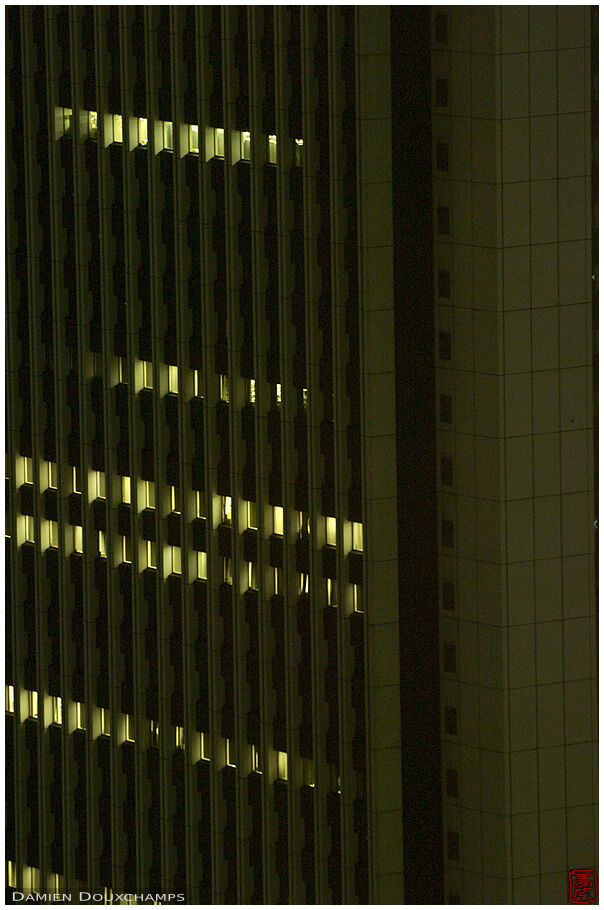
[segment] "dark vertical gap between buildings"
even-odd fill
[[[599,273],[599,148],[598,132],[599,128],[599,90],[598,86],[599,70],[598,62],[599,56],[599,9],[594,5],[591,9],[591,198],[592,238],[591,261],[592,308],[593,382],[593,416],[594,438],[593,452],[594,462],[594,518],[598,519],[599,485],[599,326],[598,301]],[[598,596],[599,560],[598,551],[599,525],[598,521],[595,536],[595,562],[596,610],[598,610]],[[598,632],[598,622],[595,628]]]
[[[431,70],[431,12],[429,7],[391,7],[393,209],[397,444],[401,685],[403,839],[406,903],[443,904],[443,851],[440,735],[436,469],[432,205]]]

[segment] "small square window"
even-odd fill
[[[448,79],[441,78],[435,80],[436,104],[437,107],[447,107],[449,102],[449,90]]]
[[[445,673],[456,673],[456,649],[454,645],[444,644],[443,647],[443,668]]]
[[[438,273],[438,297],[446,299],[450,299],[451,293],[451,279],[449,270],[440,269]]]
[[[437,229],[439,234],[446,235],[450,235],[450,210],[448,206],[438,206],[437,211]]]
[[[439,359],[442,361],[451,361],[451,333],[447,332],[439,332]]]
[[[443,519],[441,526],[441,531],[442,547],[449,549],[454,549],[454,527],[452,521]]]
[[[443,423],[452,424],[452,399],[450,395],[442,394],[440,396],[440,421]]]
[[[436,148],[436,155],[437,169],[444,172],[449,171],[450,162],[449,159],[449,145],[446,143],[438,142]]]
[[[442,455],[440,460],[441,466],[441,484],[448,486],[453,486],[453,466],[452,459],[448,456]]]
[[[457,736],[457,713],[456,708],[448,706],[444,708],[444,725],[446,735]]]

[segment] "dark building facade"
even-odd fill
[[[558,903],[567,900],[569,868],[595,868],[596,672],[592,301],[593,77],[597,45],[591,10],[584,7],[44,7],[6,8],[7,341],[6,522],[7,631],[6,642],[7,888],[19,892],[119,895],[184,895],[187,903]]]

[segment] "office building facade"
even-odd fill
[[[592,342],[592,22],[586,7],[10,7],[7,11],[7,772],[7,886],[20,892],[120,895],[183,895],[188,903],[500,903],[565,901],[569,868],[594,866],[595,630]]]

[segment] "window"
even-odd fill
[[[70,136],[72,132],[72,117],[73,111],[69,108],[62,108],[62,134],[66,136]]]
[[[220,128],[216,128],[212,131],[211,138],[210,157],[217,157],[224,158],[224,129]]]
[[[246,509],[247,527],[251,529],[257,529],[258,525],[257,518],[257,506],[256,502],[252,501],[246,501]]]
[[[223,401],[230,402],[229,384],[227,375],[221,374],[219,380],[219,391],[220,397]]]
[[[457,832],[447,831],[447,859],[454,862],[459,862],[460,856],[459,836]]]
[[[442,394],[440,396],[440,421],[443,423],[452,424],[452,399],[450,395]]]
[[[199,125],[189,125],[189,152],[195,154],[199,154]]]
[[[122,114],[113,114],[113,141],[120,144],[123,140],[123,131]]]
[[[143,361],[143,389],[153,389],[153,364],[147,361]]]
[[[448,80],[444,78],[440,78],[435,80],[436,106],[439,107],[447,107],[449,99],[448,96]]]
[[[197,551],[197,576],[199,579],[206,580],[207,578],[207,554],[203,551]]]
[[[12,888],[16,888],[17,884],[16,873],[16,865],[14,861],[8,859],[7,863],[6,882],[7,886]]]
[[[98,552],[101,557],[107,557],[106,544],[106,536],[104,531],[98,530]]]
[[[199,740],[200,760],[209,760],[209,757],[206,752],[205,732],[199,732]]]
[[[223,557],[222,564],[223,562],[223,582],[228,584],[232,584],[232,566],[230,557]]]
[[[304,409],[307,410],[308,408],[308,404],[309,398],[308,389],[304,388],[302,390],[302,404]]]
[[[309,573],[299,573],[299,594],[305,594],[309,593]]]
[[[33,484],[33,461],[31,457],[23,457],[24,478],[23,482],[27,484]]]
[[[457,770],[449,768],[446,771],[446,793],[449,798],[458,798],[459,795],[458,778]]]
[[[236,764],[234,760],[235,756],[235,752],[232,748],[230,739],[226,738],[225,741],[225,760],[227,766],[236,767]]]
[[[443,361],[451,361],[451,332],[439,332],[439,359]]]
[[[98,119],[96,111],[88,111],[88,138],[92,139],[96,139],[98,135]]]
[[[145,481],[145,508],[155,508],[155,483],[152,481]]]
[[[73,526],[73,548],[76,553],[83,553],[82,538],[82,526]]]
[[[303,777],[304,785],[306,786],[315,787],[314,776],[314,762],[312,759],[304,758],[303,761]]]
[[[457,736],[457,712],[455,708],[449,706],[444,708],[444,727],[446,735]]]
[[[147,146],[148,142],[148,123],[146,118],[137,118],[137,123],[138,145],[143,147]]]
[[[441,532],[442,546],[449,549],[454,549],[454,527],[452,521],[443,519],[441,526]]]
[[[446,235],[450,235],[450,210],[448,206],[437,206],[437,229],[439,234]]]
[[[124,358],[118,355],[117,360],[118,384],[122,384],[126,381],[125,377],[124,364]]]
[[[444,610],[453,611],[455,608],[455,589],[453,583],[444,581],[442,587],[442,605]]]
[[[81,493],[81,477],[80,470],[79,466],[72,466],[72,493]]]
[[[24,518],[25,525],[24,532],[24,538],[25,542],[31,543],[35,542],[34,522],[33,516],[25,515]]]
[[[48,462],[48,487],[52,489],[57,489],[57,467],[56,463],[52,462]]]
[[[124,737],[126,741],[134,742],[134,727],[132,715],[126,714],[124,716]]]
[[[445,673],[456,673],[456,649],[454,645],[444,644],[443,647],[443,668]]]
[[[247,402],[251,404],[255,404],[256,400],[256,386],[255,379],[248,379],[246,385],[246,396]]]
[[[448,19],[446,15],[442,14],[436,14],[434,20],[434,41],[442,44],[447,43],[448,37]]]
[[[438,296],[445,299],[450,299],[451,293],[451,277],[449,269],[440,269],[438,272]]]
[[[279,751],[277,753],[277,773],[278,779],[288,781],[288,753]]]
[[[453,486],[453,463],[451,458],[443,454],[440,461],[441,469],[441,481],[442,485]]]
[[[75,730],[84,730],[85,728],[83,706],[81,702],[75,702]]]
[[[53,548],[58,548],[58,522],[54,521],[49,521],[49,546]]]
[[[282,401],[282,387],[280,383],[277,383],[275,387],[275,400],[277,405],[280,405]]]
[[[170,393],[178,393],[179,386],[178,375],[178,367],[174,365],[169,365],[168,370],[168,389]]]
[[[131,538],[128,536],[122,536],[121,540],[122,544],[121,553],[122,551],[122,563],[132,563],[132,547]]]
[[[170,508],[171,512],[180,514],[181,510],[180,503],[180,488],[173,486],[169,486],[170,494]]]
[[[59,697],[52,696],[52,724],[62,724],[63,720],[62,699]]]
[[[250,748],[251,754],[251,766],[252,772],[261,773],[260,762],[260,755],[255,745],[252,743]]]
[[[171,546],[170,562],[171,564],[171,573],[176,574],[181,574],[181,548],[177,546]]]
[[[201,371],[197,370],[193,370],[193,393],[194,397],[201,397]]]
[[[154,541],[147,540],[147,567],[154,569],[156,568],[156,546]]]
[[[449,171],[449,145],[446,143],[438,142],[436,148],[436,158],[438,170],[445,171]]]
[[[240,156],[241,160],[251,161],[251,136],[249,131],[242,131],[240,135]]]
[[[184,727],[176,725],[175,728],[175,747],[178,749],[184,749]]]
[[[15,709],[14,689],[14,685],[5,685],[5,710],[10,713],[14,713]]]
[[[94,492],[93,494],[94,498],[105,499],[106,495],[106,483],[105,472],[95,471],[94,474]]]
[[[308,514],[303,512],[298,511],[298,536],[303,537],[307,536],[310,532],[310,520]]]
[[[230,523],[232,515],[232,500],[230,496],[221,496],[221,523]]]
[[[281,594],[283,589],[283,584],[282,580],[283,570],[279,567],[273,567],[274,594],[277,595]]]
[[[127,504],[131,504],[131,478],[128,476],[122,476],[121,481],[121,498],[123,503]]]
[[[295,139],[295,162],[296,166],[301,166],[302,164],[303,140],[301,139]]]
[[[273,532],[279,535],[283,535],[284,519],[284,512],[283,507],[279,506],[273,506]]]
[[[361,586],[353,583],[352,588],[352,604],[354,612],[364,612],[363,610],[362,597]]]
[[[268,135],[267,146],[268,162],[272,164],[277,164],[277,139],[276,135]]]
[[[337,606],[337,586],[336,581],[330,578],[326,578],[327,604],[330,606]]]
[[[157,747],[159,744],[159,724],[154,720],[150,720],[150,733],[151,745]]]
[[[352,521],[352,546],[353,550],[359,551],[363,551],[363,527],[362,523]]]
[[[109,713],[107,709],[102,707],[99,709],[100,715],[100,735],[110,735],[110,722]]]
[[[337,525],[335,517],[326,517],[325,521],[326,523],[326,544],[332,546],[336,546],[336,533]]]
[[[162,136],[163,142],[163,148],[166,150],[172,151],[174,146],[173,145],[173,123],[170,121],[164,121],[163,124]]]
[[[38,691],[28,691],[28,717],[36,719],[38,718]]]
[[[257,590],[257,577],[256,564],[248,560],[247,566],[248,584],[248,589]]]
[[[205,503],[205,499],[204,495],[202,491],[195,491],[196,511],[196,518],[206,518]]]

